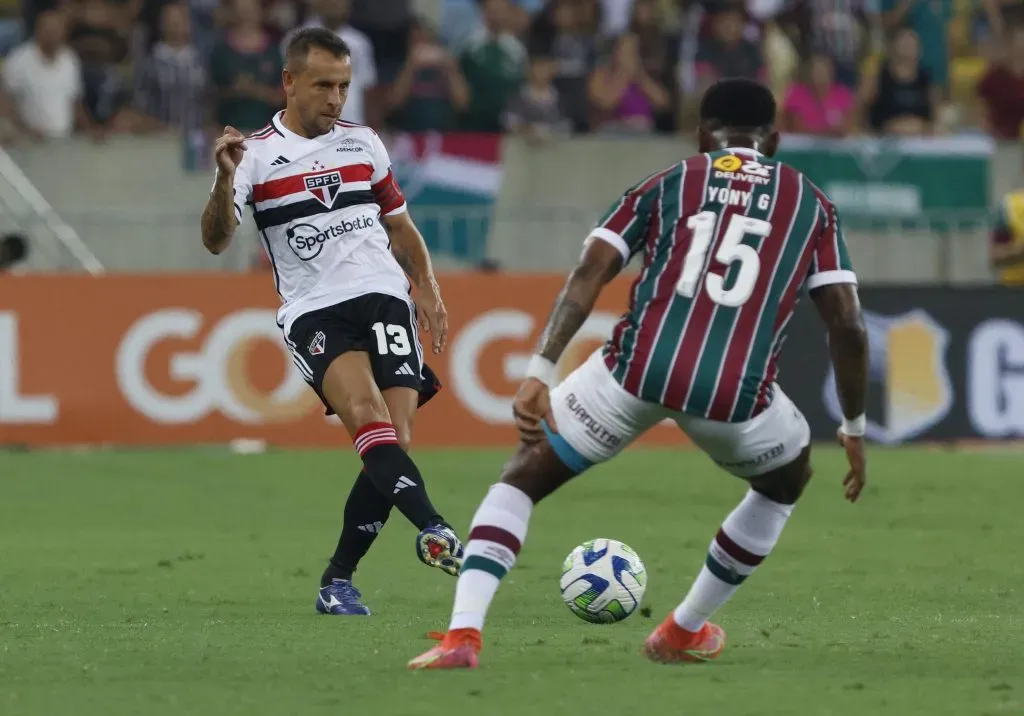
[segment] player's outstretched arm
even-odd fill
[[[827,328],[831,358],[835,373],[838,395],[845,418],[837,436],[847,453],[851,468],[844,481],[847,500],[856,501],[865,483],[865,463],[863,449],[863,437],[865,429],[865,402],[867,387],[868,357],[868,341],[855,284],[837,283],[822,286],[811,291],[811,296]]]
[[[228,247],[237,224],[234,201],[234,191],[235,173],[245,150],[244,136],[232,127],[226,127],[224,133],[216,141],[214,151],[217,163],[217,173],[213,189],[202,216],[201,223],[203,244],[212,254],[220,254]]]
[[[407,211],[384,217],[390,237],[394,256],[417,289],[417,303],[422,328],[432,334],[433,352],[438,354],[444,349],[447,335],[447,314],[426,244],[421,234]]]
[[[543,439],[544,433],[541,421],[545,421],[551,430],[558,432],[550,408],[549,388],[554,383],[556,364],[567,346],[589,316],[604,286],[618,274],[622,267],[623,259],[619,249],[606,241],[597,240],[589,242],[578,265],[573,269],[557,299],[543,332],[536,352],[527,370],[527,378],[521,386],[513,403],[513,411],[517,427],[524,442],[533,443]]]

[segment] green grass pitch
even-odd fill
[[[870,487],[859,505],[841,500],[842,454],[829,448],[816,452],[816,476],[774,553],[718,616],[730,639],[720,662],[678,668],[648,663],[637,654],[643,638],[686,591],[717,526],[745,488],[693,452],[633,451],[579,479],[537,509],[519,566],[506,579],[488,624],[481,668],[475,672],[407,673],[404,663],[430,646],[424,633],[446,625],[455,581],[415,560],[412,527],[395,514],[357,577],[375,616],[366,619],[320,617],[313,610],[317,579],[335,541],[344,499],[358,463],[351,451],[279,452],[248,456],[200,449],[158,452],[0,453],[0,713],[5,716],[232,715],[372,714],[376,716],[625,714],[905,716],[1024,714],[1024,474],[1020,455],[909,449],[871,451]],[[618,625],[591,625],[576,619],[560,601],[557,584],[560,562],[576,544],[593,537],[616,537],[635,548],[649,567],[648,617],[638,614]],[[475,507],[496,476],[507,451],[423,451],[416,455],[438,504],[463,533]]]

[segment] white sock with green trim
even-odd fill
[[[465,550],[462,569],[457,583],[450,630],[468,628],[482,630],[486,615],[502,578],[514,565],[526,535],[534,503],[525,493],[510,485],[499,483],[492,486],[473,518]]]

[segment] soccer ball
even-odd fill
[[[586,621],[594,623],[612,623],[624,620],[638,608],[646,589],[647,577],[645,566],[636,552],[622,542],[608,539],[595,539],[579,545],[564,560],[560,582],[561,593],[564,602],[575,615]]]

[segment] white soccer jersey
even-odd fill
[[[368,293],[383,293],[409,300],[409,282],[390,250],[388,236],[380,220],[407,211],[405,201],[393,176],[387,151],[377,134],[368,127],[339,121],[329,133],[312,139],[300,137],[283,126],[280,113],[273,117],[270,125],[246,138],[247,148],[234,176],[234,199],[236,215],[240,222],[244,205],[249,205],[274,271],[275,284],[282,301],[277,320],[287,334],[298,316]]]

